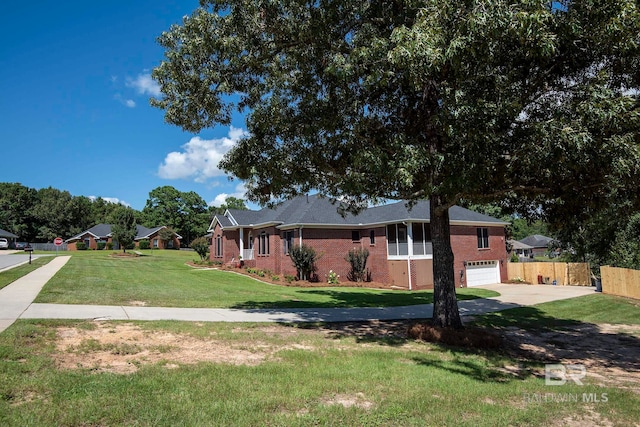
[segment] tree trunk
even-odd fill
[[[450,233],[450,227],[448,205],[443,203],[442,197],[433,194],[430,199],[430,220],[433,248],[434,297],[433,318],[433,325],[441,327],[463,328],[457,302],[455,288],[454,257],[451,246]]]

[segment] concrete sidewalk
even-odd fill
[[[55,304],[32,304],[21,316],[21,318],[132,320],[167,320],[229,322],[336,322],[378,320],[416,319],[432,317],[433,304],[376,308],[315,308],[281,309],[231,309],[111,306],[65,305]],[[462,316],[482,314],[522,306],[592,294],[595,288],[587,287],[537,285],[498,285],[482,286],[500,293],[498,297],[459,301],[459,309]]]
[[[8,327],[27,310],[43,287],[69,260],[71,256],[59,256],[54,259],[45,265],[18,279],[0,290],[0,333]]]
[[[31,319],[88,319],[111,320],[166,320],[220,322],[334,322],[411,319],[428,318],[432,316],[433,304],[376,308],[322,308],[278,309],[233,309],[109,306],[56,304],[31,304],[45,283],[71,258],[67,256],[57,258],[46,265],[1,290],[0,291],[0,333],[18,318]],[[594,293],[594,287],[584,287],[537,285],[508,285],[499,284],[480,287],[496,291],[502,295],[492,298],[458,301],[461,316],[475,315],[556,300],[570,298]]]

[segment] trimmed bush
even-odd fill
[[[149,249],[150,247],[150,242],[148,239],[144,239],[139,241],[139,246],[138,244],[139,249]]]
[[[111,242],[107,242],[106,247],[107,250],[113,250],[113,243]]]
[[[304,245],[295,246],[290,249],[289,255],[294,265],[298,272],[299,279],[304,280],[311,280],[315,277],[314,273],[317,269],[315,264],[318,258],[316,252],[312,247]]]
[[[345,260],[349,262],[351,266],[351,269],[347,276],[348,280],[356,282],[361,282],[365,281],[370,280],[370,274],[367,274],[366,265],[367,260],[369,255],[369,251],[365,248],[361,248],[355,249],[349,251],[347,256],[346,256]]]
[[[86,244],[83,242],[77,242],[76,245],[76,249],[79,250],[86,250],[87,248]]]
[[[97,250],[104,250],[106,246],[106,242],[100,241],[98,242],[97,243]]]

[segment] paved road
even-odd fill
[[[397,307],[371,308],[247,309],[243,310],[233,309],[107,306],[56,304],[33,304],[32,302],[46,282],[67,262],[70,256],[62,256],[6,287],[0,291],[0,333],[19,318],[131,320],[168,320],[230,322],[312,322],[316,321],[333,322],[375,320],[416,319],[432,317],[432,304]],[[493,298],[459,301],[460,313],[464,316],[497,311],[527,305],[590,294],[594,292],[594,288],[586,287],[537,285],[490,285],[482,288],[498,291],[501,295]]]
[[[0,272],[6,270],[13,268],[17,266],[29,262],[29,255],[22,252],[24,251],[4,250],[0,250]],[[32,255],[32,259],[35,259],[44,255]]]

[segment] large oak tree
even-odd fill
[[[342,1],[241,0],[233,1],[202,1],[198,10],[158,38],[167,58],[152,72],[164,95],[151,102],[166,111],[165,120],[193,133],[220,124],[229,125],[234,110],[245,111],[248,134],[224,157],[222,168],[248,183],[248,199],[262,203],[277,201],[313,190],[340,199],[356,210],[365,202],[385,199],[430,200],[434,261],[434,323],[445,326],[461,326],[455,295],[453,259],[450,243],[448,208],[462,199],[477,204],[500,200],[522,211],[537,209],[553,214],[556,220],[595,211],[613,194],[626,199],[635,198],[640,160],[638,149],[638,109],[640,17],[636,0],[586,1],[421,0]]]

